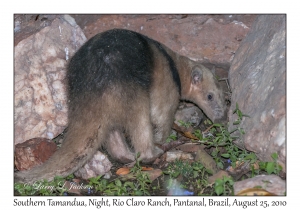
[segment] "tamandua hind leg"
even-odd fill
[[[171,132],[171,129],[174,122],[174,118],[177,106],[177,104],[173,104],[172,106],[165,106],[162,108],[153,104],[152,107],[151,114],[151,118],[154,129],[154,143],[161,145],[166,142],[167,139]]]
[[[150,118],[150,107],[149,109],[150,104],[146,102],[150,99],[145,97],[145,100],[140,100],[134,105],[135,109],[131,110],[135,113],[131,115],[127,128],[129,135],[131,139],[132,144],[136,153],[139,152],[140,154],[140,160],[145,163],[150,163],[154,161],[158,157],[163,154],[163,150],[155,146],[153,141],[154,135],[152,124]]]
[[[115,130],[110,133],[105,145],[106,149],[112,158],[119,162],[124,163],[130,163],[134,161],[135,159],[135,157],[131,150],[129,148],[126,142],[125,143],[125,138],[122,132],[118,130]]]

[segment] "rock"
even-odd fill
[[[88,179],[92,177],[96,177],[100,175],[104,175],[104,178],[110,178],[110,170],[112,166],[111,162],[108,160],[107,156],[102,153],[99,151],[96,152],[96,153],[91,160],[90,160],[81,168],[74,173],[75,176],[80,177],[84,179]]]
[[[194,159],[192,155],[190,153],[179,151],[169,151],[165,153],[166,157],[165,161],[166,160],[168,162],[174,162],[176,159],[181,160],[192,160]]]
[[[15,14],[14,17],[14,45],[16,46],[19,42],[40,31],[41,29],[46,27],[50,25],[55,18],[59,17],[59,15],[33,14]]]
[[[265,190],[276,195],[285,195],[286,193],[286,182],[275,175],[261,175],[248,179],[246,179],[242,181],[238,181],[234,183],[234,194],[236,195],[240,192],[250,188],[260,187]]]
[[[136,174],[132,172],[130,172],[130,168],[126,167],[125,167],[118,169],[116,173],[121,179],[121,180],[125,182],[129,180],[136,180],[137,178]],[[141,173],[146,174],[147,174],[150,180],[153,181],[164,173],[162,171],[161,169],[156,169],[144,167],[142,167],[142,169]],[[134,167],[133,165],[132,167]]]
[[[196,106],[190,103],[186,104],[187,103],[182,103],[177,110],[175,114],[175,123],[180,126],[181,125],[180,121],[189,124],[194,127],[197,127],[201,122],[204,117],[204,115],[202,111]]]
[[[209,155],[203,148],[199,147],[199,149],[196,154],[195,161],[199,161],[205,168],[209,170],[214,174],[218,172],[219,170],[216,163],[212,157],[212,156]]]
[[[231,176],[225,171],[223,170],[221,170],[219,171],[215,174],[209,177],[208,178],[208,183],[212,184],[213,183],[214,183],[216,179],[222,179],[224,176],[229,177]]]
[[[173,50],[181,54],[206,63],[211,63],[220,66],[224,66],[228,69],[234,54],[242,40],[248,32],[251,25],[257,15],[179,15],[170,15],[72,15],[82,28],[88,39],[100,32],[115,28],[120,28],[132,30],[141,33],[162,43],[169,47]]]
[[[229,76],[232,92],[231,105],[229,112],[229,120],[231,125],[237,118],[235,114],[233,117],[233,111],[236,107],[237,102],[240,110],[245,114],[251,117],[243,119],[239,126],[247,133],[234,143],[240,146],[255,152],[261,161],[272,161],[271,154],[275,152],[278,153],[278,161],[283,167],[283,171],[285,171],[286,157],[286,65],[286,15],[260,15],[253,24],[246,38],[242,41],[240,46],[236,53],[229,72]],[[230,126],[228,130],[233,130],[237,126]]]
[[[205,148],[205,146],[203,145],[192,143],[187,143],[180,145],[175,148],[178,149],[184,152],[197,152],[197,151]]]
[[[14,94],[15,113],[14,117],[15,135],[15,144],[20,143],[30,138],[40,137],[52,139],[63,131],[67,124],[67,104],[64,80],[66,71],[65,69],[68,61],[75,52],[86,40],[85,36],[81,30],[76,24],[73,18],[67,15],[58,17],[52,21],[50,26],[45,27],[38,32],[19,42],[15,48],[15,54],[14,73],[15,77]]]
[[[226,170],[234,179],[235,180],[239,180],[241,177],[249,172],[253,169],[257,170],[259,169],[259,165],[258,162],[252,163],[251,163],[248,161],[245,162],[241,161],[236,161],[235,163],[235,167],[229,166],[226,169]]]
[[[153,181],[157,178],[163,174],[162,170],[158,169],[153,169],[155,170],[145,171],[141,172],[144,173],[148,174],[150,180]]]
[[[15,165],[18,170],[26,170],[30,169],[35,166],[39,165],[43,163],[55,152],[57,148],[56,144],[48,139],[44,138],[35,138],[26,141],[22,143],[15,145]]]

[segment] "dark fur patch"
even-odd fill
[[[153,55],[148,42],[155,44],[159,50],[167,60],[169,64],[173,79],[177,86],[180,94],[181,90],[181,85],[178,71],[174,62],[170,55],[165,50],[160,43],[156,42],[156,41],[135,32],[121,29],[113,29],[97,35],[92,38],[83,45],[75,54],[70,61],[68,68],[67,77],[69,90],[68,91],[68,96],[70,101],[74,101],[79,95],[83,95],[79,100],[89,99],[88,94],[97,94],[99,97],[108,88],[112,88],[116,85],[134,89],[138,86],[147,91],[148,91],[152,81]],[[72,104],[70,108],[72,109]]]
[[[95,36],[83,45],[75,54],[70,61],[67,74],[69,90],[69,98],[72,102],[78,95],[81,95],[93,93],[99,96],[106,90],[116,85],[131,88],[135,88],[138,86],[145,90],[149,90],[151,83],[153,56],[148,43],[146,39],[140,34],[125,30],[114,29]]]

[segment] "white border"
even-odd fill
[[[1,201],[0,205],[4,207],[12,207],[14,198],[13,195],[13,111],[13,14],[18,13],[36,13],[40,14],[47,13],[111,13],[117,14],[126,13],[195,13],[200,14],[217,13],[238,13],[242,14],[246,13],[250,14],[257,13],[287,13],[287,111],[287,135],[288,139],[287,146],[287,158],[288,162],[287,167],[287,197],[259,197],[260,200],[287,200],[289,209],[298,206],[298,198],[296,190],[299,184],[298,176],[299,176],[298,156],[300,147],[298,147],[299,137],[298,139],[299,103],[299,64],[299,17],[297,9],[299,5],[288,2],[269,0],[263,1],[259,0],[245,1],[236,0],[228,1],[217,0],[213,1],[193,1],[189,0],[179,1],[172,0],[172,1],[153,0],[145,1],[131,1],[125,0],[104,2],[100,0],[94,1],[61,1],[56,0],[48,1],[26,0],[28,1],[11,1],[2,3],[1,16],[0,20],[1,30],[0,36],[1,44],[1,78],[0,89],[2,98],[0,111],[1,121],[1,135],[2,139],[1,144],[1,178],[0,185]],[[60,200],[68,199],[64,197],[55,197]],[[47,198],[33,197],[37,200]],[[146,199],[146,197],[138,197],[138,199]],[[89,199],[90,197],[79,198],[82,199]],[[213,197],[215,199],[224,199],[223,197],[219,198]],[[128,199],[125,197],[120,197],[120,199]],[[58,209],[63,207],[54,207]]]

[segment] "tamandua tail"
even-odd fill
[[[95,153],[99,147],[100,147],[106,136],[107,128],[108,124],[104,123],[100,124],[108,119],[102,119],[99,111],[95,113],[93,107],[101,107],[101,104],[97,103],[96,101],[87,103],[80,106],[76,106],[76,110],[72,112],[77,112],[78,114],[72,114],[72,118],[69,119],[70,123],[64,140],[60,149],[59,149],[44,163],[29,170],[17,172],[14,177],[15,182],[32,183],[38,180],[45,180],[51,181],[56,176],[60,176],[64,177],[74,172],[84,165]]]

